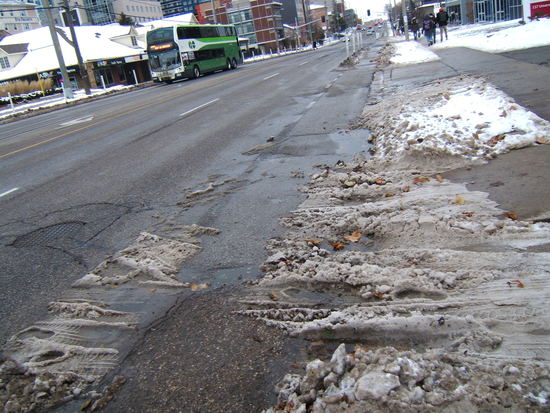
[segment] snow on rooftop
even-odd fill
[[[58,69],[59,65],[48,27],[43,27],[27,31],[8,36],[0,41],[0,45],[28,43],[28,53],[13,68],[0,72],[0,80],[6,80],[30,74],[45,72]],[[144,52],[144,44],[137,48],[127,46],[116,42],[110,39],[118,36],[129,35],[130,26],[110,25],[108,26],[77,26],[75,29],[79,45],[84,61],[91,61],[117,58],[136,55]],[[60,35],[58,37],[66,66],[72,66],[78,63],[74,50]],[[67,37],[71,39],[70,30],[65,27],[60,27],[65,33]]]

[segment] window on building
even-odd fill
[[[5,57],[0,57],[0,66],[2,69],[6,69],[10,68],[10,65],[8,57],[4,56]]]

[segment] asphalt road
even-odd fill
[[[315,164],[333,163],[341,156],[366,149],[364,138],[341,132],[359,115],[365,102],[374,65],[367,60],[361,69],[338,67],[345,57],[345,46],[341,43],[330,47],[242,66],[234,71],[217,73],[194,80],[154,86],[47,113],[0,126],[0,292],[1,341],[45,316],[47,303],[61,295],[72,283],[98,264],[106,256],[128,246],[142,230],[154,231],[166,218],[180,223],[210,226],[222,230],[219,237],[203,240],[203,252],[192,261],[180,276],[184,280],[207,280],[214,286],[256,277],[264,255],[265,241],[282,231],[277,221],[300,202],[301,196],[296,189]],[[218,189],[208,196],[189,202],[186,195],[203,189],[213,183]]]

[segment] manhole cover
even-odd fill
[[[46,245],[52,241],[68,237],[74,235],[80,231],[80,229],[86,224],[83,222],[74,221],[70,222],[67,222],[55,224],[50,226],[38,229],[17,238],[12,245],[15,247],[22,247],[41,246]]]

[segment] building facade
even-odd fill
[[[522,0],[451,0],[446,2],[420,1],[416,3],[417,16],[423,12],[418,13],[419,10],[436,10],[440,7],[445,7],[451,18],[450,24],[466,24],[503,21],[519,19],[523,19],[523,4]]]
[[[285,38],[282,17],[282,3],[272,0],[242,0],[224,1],[217,0],[210,2],[210,1],[200,4],[197,8],[198,19],[200,23],[215,23],[234,24],[240,38],[247,39],[247,50],[245,50],[245,56],[249,53],[266,53],[275,52],[283,48],[283,42]]]
[[[114,12],[118,17],[122,13],[131,18],[136,23],[144,23],[153,20],[163,19],[161,3],[159,1],[137,0],[113,0],[113,6]]]
[[[148,21],[161,19],[163,16],[161,2],[154,0],[71,0],[71,8],[74,1],[73,13],[78,13],[78,24],[83,25],[89,24],[94,25],[101,25],[114,23],[119,21],[122,12],[136,24],[143,23]],[[57,0],[59,3],[63,0]],[[74,17],[72,21],[76,21]]]
[[[0,29],[11,34],[13,34],[41,27],[40,20],[36,9],[36,5],[32,3],[12,1],[7,2],[0,2]]]
[[[188,13],[197,13],[197,6],[205,0],[160,0],[161,5],[163,14],[166,17],[178,15]]]

